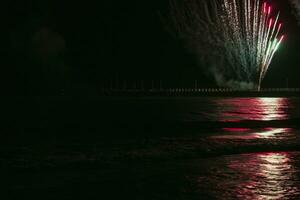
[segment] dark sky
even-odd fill
[[[24,1],[10,0],[1,2],[4,15],[3,20],[2,54],[5,58],[1,61],[5,67],[1,69],[1,80],[10,91],[17,90],[22,90],[35,84],[37,89],[45,79],[52,79],[56,76],[46,76],[56,73],[55,69],[60,67],[72,75],[73,82],[78,82],[96,87],[105,80],[115,79],[140,80],[157,80],[162,79],[166,85],[179,86],[192,85],[193,80],[197,78],[203,87],[214,86],[213,78],[205,76],[194,55],[186,49],[183,42],[173,37],[166,29],[160,14],[164,15],[168,14],[168,0],[152,0],[147,1],[133,0],[129,1],[119,0],[112,0],[92,2],[84,1],[32,0]],[[287,36],[275,58],[268,74],[264,82],[264,86],[277,87],[284,86],[288,77],[291,86],[300,86],[299,76],[300,72],[300,41],[299,36],[300,32],[287,1],[275,1],[271,3],[282,10],[282,19]]]

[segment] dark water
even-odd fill
[[[192,99],[186,100],[181,100],[184,104],[178,113],[179,115],[185,113],[186,115],[181,118],[187,120],[206,121],[210,121],[235,122],[243,120],[256,120],[260,121],[280,120],[284,120],[296,118],[300,118],[300,99],[298,98],[196,98]],[[180,100],[179,99],[173,102],[180,104]]]
[[[299,152],[290,151],[289,146],[298,146],[300,134],[297,125],[290,128],[290,121],[298,119],[300,115],[300,100],[296,98],[229,98],[223,99],[218,98],[214,99],[202,99],[198,105],[193,105],[193,110],[184,116],[186,120],[197,121],[206,121],[229,122],[232,127],[224,127],[216,131],[210,131],[206,136],[206,142],[214,141],[213,148],[217,148],[221,146],[227,146],[222,153],[228,153],[225,149],[231,149],[230,153],[234,155],[223,155],[203,160],[192,161],[191,167],[187,169],[186,176],[193,186],[196,196],[217,199],[300,199],[300,165]],[[243,154],[238,154],[241,149],[249,146],[249,142],[253,148],[247,149]],[[263,122],[264,127],[256,128],[254,124]],[[255,146],[260,150],[255,153]],[[276,121],[276,127],[274,127],[274,121]],[[247,154],[247,150],[253,151]],[[242,123],[244,127],[238,125]],[[205,101],[209,101],[208,105]]]
[[[300,195],[300,166],[299,153],[295,152],[268,152],[266,153],[245,154],[229,156],[224,156],[213,159],[207,159],[205,162],[209,167],[202,168],[202,171],[191,175],[190,176],[197,189],[200,194],[203,193],[219,199],[299,199]]]
[[[7,147],[6,157],[1,160],[5,169],[16,169],[3,176],[7,178],[7,192],[12,196],[17,197],[34,193],[38,195],[46,195],[46,199],[61,197],[68,199],[101,197],[107,199],[129,198],[134,199],[300,199],[300,98],[131,98],[95,100],[81,103],[75,113],[72,105],[68,111],[75,126],[79,124],[78,118],[88,116],[83,113],[98,113],[91,122],[81,124],[81,128],[87,133],[73,142],[54,143],[35,145],[23,145]],[[90,131],[100,135],[104,132],[112,134],[109,139],[98,138],[91,141],[86,140]],[[43,127],[51,127],[58,122],[60,116],[56,115],[55,120],[44,121]],[[90,125],[95,127],[95,123],[99,127],[107,127],[102,129],[89,129]],[[66,114],[62,113],[61,118],[65,118]],[[43,108],[43,112],[50,109]]]

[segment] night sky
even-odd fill
[[[139,80],[149,81],[154,80],[163,80],[165,87],[170,86],[175,87],[192,86],[195,79],[199,80],[199,86],[206,87],[215,87],[213,78],[205,75],[196,58],[185,46],[182,41],[172,36],[168,31],[166,24],[161,16],[168,16],[168,0],[162,0],[140,1],[136,0],[126,1],[116,0],[92,2],[86,1],[76,1],[70,2],[54,0],[33,1],[33,0],[24,1],[10,0],[2,3],[1,7],[4,13],[2,27],[2,53],[1,86],[4,93],[14,95],[45,94],[52,93],[45,88],[58,87],[66,82],[74,88],[91,89],[96,89],[103,83],[115,79],[132,81]],[[287,1],[275,0],[270,3],[282,11],[282,19],[287,37],[274,59],[263,85],[267,87],[285,87],[287,78],[291,87],[300,87],[299,75],[300,71],[299,65],[300,61],[300,31],[290,6]]]

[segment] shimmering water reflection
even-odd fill
[[[260,138],[281,138],[286,137],[290,135],[291,135],[291,133],[293,129],[291,128],[266,128],[261,131],[258,131],[253,134],[253,137]],[[283,135],[280,135],[281,134]]]
[[[249,156],[249,159],[242,162],[236,161],[232,161],[229,163],[229,167],[238,173],[248,176],[247,180],[241,182],[241,184],[238,184],[236,190],[237,196],[244,200],[246,197],[250,197],[253,199],[282,199],[291,195],[299,194],[299,186],[293,176],[295,175],[294,172],[295,169],[292,165],[289,153],[263,153],[265,154],[260,154]]]
[[[211,194],[219,199],[296,199],[300,198],[299,153],[279,152],[273,152],[269,153],[246,154],[231,156],[226,156],[222,158],[214,160],[211,164],[215,164],[217,167],[207,173],[207,178],[206,175],[198,177],[198,185],[201,191],[205,188]],[[205,183],[211,187],[209,189],[202,185]]]
[[[286,98],[230,98],[228,99],[216,99],[215,102],[217,107],[216,113],[218,113],[220,121],[229,121],[250,120],[268,121],[273,120],[284,120],[289,118],[288,109],[292,108],[291,102]]]
[[[221,130],[223,130],[220,134],[211,136],[210,138],[221,139],[289,139],[295,136],[295,131],[291,128],[262,128],[258,129],[244,128],[224,128]]]

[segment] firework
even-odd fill
[[[216,71],[227,78],[233,77],[239,81],[255,82],[259,91],[260,85],[268,70],[275,53],[278,49],[284,38],[282,34],[282,23],[279,22],[280,13],[273,11],[272,7],[262,0],[195,0],[183,1],[183,7],[176,3],[171,4],[173,9],[174,22],[176,23],[179,33],[182,33],[197,50],[207,64],[213,65]]]

